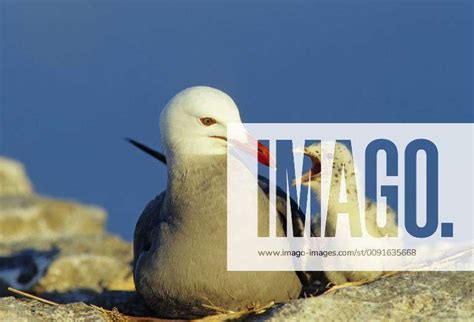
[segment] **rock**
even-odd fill
[[[54,239],[62,237],[82,234],[89,235],[102,233],[106,217],[105,211],[98,207],[82,205],[77,203],[51,199],[37,196],[3,196],[0,200],[0,240],[2,243],[11,242],[17,242],[33,238],[44,239]]]
[[[29,249],[10,255],[0,257],[0,295],[8,294],[7,290],[8,286],[18,289],[23,290],[29,289],[36,285],[45,273],[46,269],[52,262],[57,254],[57,250],[45,251],[36,251]]]
[[[265,320],[276,321],[307,321],[322,320],[326,321],[391,320],[474,320],[474,302],[473,298],[474,272],[404,272],[397,275],[379,280],[372,283],[358,287],[350,287],[341,289],[332,294],[325,294],[312,298],[296,300],[277,307],[254,319],[261,321]]]
[[[473,285],[474,279],[474,272],[405,272],[397,275],[382,279],[366,285],[341,289],[331,294],[325,294],[312,298],[296,300],[274,307],[265,313],[252,315],[246,318],[247,321],[339,321],[418,320],[454,320],[465,321],[474,319]],[[34,321],[53,320],[60,314],[64,315],[61,321],[82,319],[95,320],[109,319],[112,313],[118,321],[126,315],[131,316],[153,316],[151,312],[135,292],[117,292],[107,291],[93,297],[89,295],[86,300],[89,303],[100,306],[107,310],[118,309],[114,312],[99,310],[95,311],[93,307],[78,303],[55,306],[46,305],[33,301],[8,298],[0,299],[0,320],[7,319],[18,321],[30,319]],[[58,294],[62,300],[73,301],[78,295],[68,298],[68,294]],[[226,316],[220,315],[218,319],[226,319]],[[235,313],[227,317],[236,318]],[[32,311],[36,319],[32,319]],[[246,316],[242,314],[241,319]]]
[[[31,183],[22,164],[16,161],[2,157],[0,157],[0,196],[23,196],[32,194],[33,191]]]
[[[133,280],[131,267],[132,255],[131,245],[117,237],[111,235],[101,234],[102,235],[84,236],[62,238],[52,242],[48,240],[31,240],[13,244],[0,244],[0,252],[3,256],[0,260],[0,280],[9,285],[21,290],[31,290],[37,292],[65,292],[77,289],[85,289],[97,292],[107,289],[133,290]],[[7,261],[13,262],[14,259],[23,254],[26,249],[29,253],[30,260],[27,265],[24,260],[18,268],[19,272],[15,275],[5,273]],[[24,276],[22,284],[15,280],[20,276]],[[10,281],[5,281],[6,276],[10,277]]]
[[[63,241],[62,251],[54,262],[49,267],[46,274],[38,283],[34,290],[45,292],[64,292],[75,289],[87,289],[97,291],[101,291],[105,289],[118,289],[114,284],[118,284],[123,281],[124,286],[128,280],[128,287],[123,287],[120,289],[133,289],[133,280],[131,267],[132,257],[132,250],[131,245],[117,237],[104,235],[92,237],[77,239],[68,242]]]
[[[103,321],[105,322],[113,320],[108,316],[106,312],[83,303],[76,303],[65,305],[48,305],[37,301],[31,300],[16,299],[12,297],[0,298],[0,321],[7,321],[18,322],[23,321],[27,322],[38,321],[76,321],[80,320],[85,321]]]
[[[0,296],[10,294],[5,289],[9,286],[21,290],[39,293],[48,293],[69,292],[79,289],[96,294],[106,289],[127,290],[134,290],[131,267],[132,257],[132,245],[117,237],[104,232],[106,214],[104,210],[98,207],[80,204],[75,202],[58,200],[37,195],[32,192],[30,183],[22,166],[16,161],[0,158]]]

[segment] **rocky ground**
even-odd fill
[[[0,158],[0,321],[119,321],[124,320],[151,321],[142,317],[154,315],[134,291],[131,269],[132,253],[131,244],[105,231],[104,226],[106,215],[105,211],[97,207],[43,197],[35,193],[22,165],[15,161]],[[289,303],[270,307],[245,316],[238,314],[214,317],[225,319],[238,318],[252,320],[292,321],[313,320],[474,320],[474,303],[473,296],[474,272],[410,272],[388,277],[363,286],[346,288],[311,298],[296,300]],[[8,287],[40,297],[36,299],[12,293]]]

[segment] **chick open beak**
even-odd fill
[[[299,153],[303,153],[305,156],[309,157],[312,163],[311,169],[303,174],[304,175],[300,178],[295,179],[292,184],[294,185],[298,182],[304,183],[308,183],[313,180],[313,178],[320,175],[321,173],[321,163],[320,159],[316,156],[312,154],[305,148],[295,148],[292,152]]]

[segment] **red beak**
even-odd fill
[[[257,158],[258,162],[267,166],[271,168],[275,168],[274,159],[269,150],[265,145],[259,142],[254,138],[247,133],[246,134],[246,143],[239,140],[230,140],[226,137],[220,136],[211,136],[211,137],[227,141],[231,143],[238,148],[244,152],[254,155],[257,153]],[[254,148],[257,147],[257,149]]]
[[[274,168],[273,157],[272,158],[269,150],[266,146],[259,142],[258,143],[258,154],[257,152],[258,158],[258,162],[263,164],[269,167]]]
[[[269,150],[266,146],[259,142],[248,134],[246,134],[247,138],[247,142],[245,143],[236,140],[232,140],[232,143],[241,150],[247,153],[253,154],[257,152],[257,158],[258,162],[267,166],[271,168],[276,168],[273,161],[274,159]],[[254,148],[257,147],[257,150]]]

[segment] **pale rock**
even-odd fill
[[[25,169],[23,165],[17,161],[11,159],[5,158],[0,156],[0,197],[5,196],[20,196],[31,195],[33,192],[32,185],[26,173]]]

